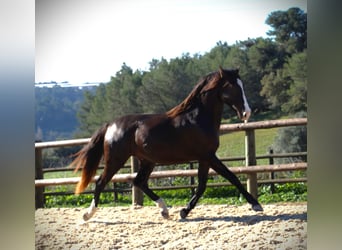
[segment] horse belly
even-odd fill
[[[218,143],[213,143],[212,137],[210,139],[202,134],[196,133],[193,131],[186,133],[181,133],[181,131],[176,132],[171,130],[165,132],[161,134],[155,134],[151,133],[141,137],[144,139],[138,139],[138,143],[137,145],[139,149],[138,155],[142,158],[155,162],[164,164],[181,163],[194,160],[198,160],[205,157],[217,149]]]

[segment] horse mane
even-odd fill
[[[201,79],[195,86],[188,96],[179,104],[170,110],[166,112],[167,116],[172,118],[191,109],[196,102],[196,101],[199,96],[199,95],[212,89],[216,87],[219,79],[222,77],[220,75],[217,71],[215,72],[210,73]]]

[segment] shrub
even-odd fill
[[[303,152],[307,152],[307,130],[306,126],[297,126],[293,127],[288,127],[279,129],[273,145],[274,152],[277,153]],[[277,163],[287,163],[292,162],[307,161],[307,156],[299,156],[297,157],[291,157],[283,159],[276,159]],[[306,117],[306,112],[297,113],[295,117],[299,118],[300,117]]]

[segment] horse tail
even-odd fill
[[[104,151],[104,140],[105,134],[107,130],[108,124],[105,124],[93,134],[89,143],[85,146],[78,152],[73,156],[77,156],[70,165],[75,167],[75,171],[76,173],[81,166],[82,168],[82,174],[81,179],[78,183],[75,190],[75,194],[79,194],[79,193],[83,192],[90,182],[95,175]]]

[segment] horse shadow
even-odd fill
[[[253,225],[265,221],[273,222],[276,221],[281,221],[298,220],[307,222],[307,213],[291,214],[269,215],[258,214],[254,215],[233,216],[213,217],[206,217],[190,218],[180,219],[177,221],[182,223],[191,222],[195,222],[210,221],[212,222],[221,221],[239,223],[245,223],[243,224]],[[124,221],[117,221],[113,222],[113,221],[94,219],[85,223],[90,224],[103,224],[107,226],[112,226],[132,224],[136,224],[136,222]],[[157,225],[163,224],[163,222],[155,222],[149,221],[148,224],[152,224]]]
[[[131,221],[133,222],[127,221],[111,221],[105,220],[93,219],[83,223],[86,224],[102,224],[106,226],[115,226],[120,225],[137,224],[137,222]],[[163,223],[161,222],[154,222],[148,221],[147,224],[159,225]]]
[[[211,221],[213,222],[218,221],[222,221],[238,223],[244,223],[250,225],[256,224],[265,221],[271,221],[269,222],[280,221],[299,220],[307,222],[307,213],[305,212],[306,213],[292,214],[268,215],[261,214],[251,215],[235,216],[213,217],[207,217],[191,218],[181,219],[178,221],[183,222],[190,222]]]

